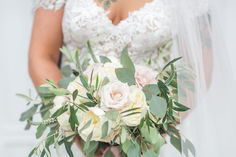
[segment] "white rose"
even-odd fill
[[[109,83],[102,88],[100,92],[101,102],[101,108],[105,109],[103,110],[115,109],[119,110],[123,108],[129,101],[129,87],[128,85],[123,83],[119,81],[114,81]]]
[[[83,115],[78,118],[80,124],[78,128],[79,132],[81,128],[83,128],[91,119],[91,123],[89,127],[83,130],[78,134],[80,135],[82,139],[86,141],[87,138],[92,131],[93,133],[93,135],[91,140],[97,141],[101,141],[102,131],[102,127],[103,123],[107,121],[107,118],[105,116],[105,112],[99,108],[97,107],[96,107],[89,108],[89,111],[85,112]]]
[[[59,124],[64,136],[67,137],[72,135],[76,133],[77,132],[72,131],[72,129],[69,122],[70,115],[70,111],[69,110],[67,111],[58,117],[57,116],[57,120]],[[76,114],[77,117],[81,119],[83,116],[84,112],[80,110],[78,110]]]
[[[141,108],[139,109],[133,110],[129,112],[125,113],[124,112],[121,116],[122,121],[128,126],[135,126],[139,125],[141,120],[145,114],[148,108],[146,101],[145,95],[144,95],[143,91],[135,86],[131,86],[130,89],[130,103],[124,108],[123,108],[121,112],[131,109],[136,108]],[[129,116],[125,116],[125,115],[130,114],[135,112],[141,112]]]
[[[118,63],[112,63],[108,62],[104,64],[103,69],[106,77],[110,80],[115,80],[116,79],[116,75],[115,70],[116,68],[120,68],[122,66]]]

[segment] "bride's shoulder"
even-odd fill
[[[65,4],[67,0],[35,0],[35,5],[34,3],[35,9],[40,8],[46,9],[49,10],[58,10]]]

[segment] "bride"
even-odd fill
[[[29,71],[35,87],[41,86],[46,78],[58,82],[62,77],[60,68],[67,64],[65,57],[60,54],[59,49],[63,46],[72,51],[78,49],[82,60],[90,59],[86,56],[87,48],[87,41],[90,40],[95,54],[115,57],[119,57],[119,53],[127,44],[128,46],[130,55],[134,62],[141,64],[146,64],[151,60],[151,66],[155,68],[163,64],[157,51],[159,49],[172,41],[173,45],[171,49],[170,57],[183,57],[182,63],[189,65],[193,71],[195,77],[194,84],[194,92],[187,95],[187,100],[181,91],[186,89],[186,82],[181,81],[186,73],[179,73],[179,82],[183,82],[179,87],[179,99],[192,108],[191,112],[184,116],[183,123],[180,127],[183,134],[191,140],[196,148],[187,153],[184,144],[182,148],[183,155],[194,154],[201,157],[210,156],[222,156],[226,152],[230,152],[234,151],[230,142],[234,141],[232,136],[235,128],[229,129],[223,134],[225,138],[217,136],[225,130],[220,125],[231,125],[232,118],[226,116],[230,111],[221,110],[221,104],[224,103],[225,108],[230,107],[231,101],[230,102],[232,85],[231,75],[226,56],[223,52],[223,44],[218,42],[219,37],[216,30],[214,17],[208,6],[207,0],[37,0],[36,4],[34,22],[30,47],[29,52]],[[162,156],[179,156],[167,146],[162,151]],[[116,156],[120,156],[119,149],[113,146],[112,151]],[[101,148],[96,157],[102,156],[104,149]],[[81,148],[79,136],[76,141],[77,145]],[[225,120],[220,119],[220,115],[224,115]]]

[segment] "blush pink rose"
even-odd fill
[[[115,109],[119,110],[123,108],[129,101],[129,87],[128,85],[123,83],[119,81],[114,81],[109,83],[102,88],[100,92],[101,100],[101,106],[104,110]]]
[[[135,73],[135,78],[137,82],[139,88],[143,88],[145,85],[150,84],[155,84],[157,82],[156,78],[157,72],[154,71],[150,68],[145,66],[139,65],[135,65],[136,72]]]

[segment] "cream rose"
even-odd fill
[[[97,63],[95,64],[94,64],[90,66],[85,70],[83,74],[86,76],[87,76],[87,77],[90,82],[91,78],[90,78],[93,71],[92,79],[93,85],[96,83],[97,75],[100,81],[103,80],[104,76],[105,77],[104,73],[103,66],[101,63]]]
[[[145,95],[144,94],[142,90],[135,86],[131,86],[130,89],[130,103],[124,108],[123,108],[121,112],[131,109],[135,108],[139,108],[141,109],[137,109],[130,112],[124,113],[121,116],[121,120],[128,126],[135,126],[139,125],[142,118],[145,114],[148,108],[146,101]],[[128,116],[124,116],[126,115],[135,112],[141,112],[139,113]]]
[[[135,78],[138,84],[138,87],[142,88],[146,85],[149,84],[153,84],[157,82],[156,79],[156,77],[157,73],[150,68],[149,68],[145,66],[139,65],[135,65],[136,72],[135,73]]]
[[[78,77],[68,85],[67,89],[71,94],[76,90],[78,90],[78,94],[82,96],[86,97],[86,93],[87,91],[83,86],[81,82],[79,77]],[[77,96],[76,100],[74,101],[78,104],[83,103],[87,101],[87,100],[81,97]]]
[[[115,109],[119,110],[123,108],[129,101],[129,87],[128,85],[123,83],[119,81],[114,81],[109,83],[102,88],[100,92],[101,102],[101,108],[105,109],[103,110]]]
[[[57,116],[57,120],[59,124],[62,131],[63,135],[67,137],[68,136],[72,135],[74,133],[71,128],[70,125],[69,120],[70,114],[71,113],[67,111],[67,112],[64,113],[58,117]],[[51,114],[53,114],[59,109],[65,105],[65,104],[68,100],[69,99],[65,96],[56,96],[54,99],[54,106],[50,111]]]
[[[102,133],[102,126],[104,122],[106,122],[105,112],[99,108],[97,107],[93,107],[88,109],[90,110],[86,112],[83,114],[83,116],[78,117],[79,122],[80,124],[78,128],[79,132],[91,119],[91,123],[88,128],[87,128],[83,130],[79,133],[82,139],[85,140],[86,140],[90,133],[93,132],[93,135],[91,140],[98,141],[102,140],[101,139]]]
[[[103,69],[106,76],[106,78],[107,76],[109,80],[114,80],[116,79],[116,75],[115,70],[116,68],[120,68],[122,67],[120,63],[113,59],[112,62],[113,63],[108,62],[104,64]]]

